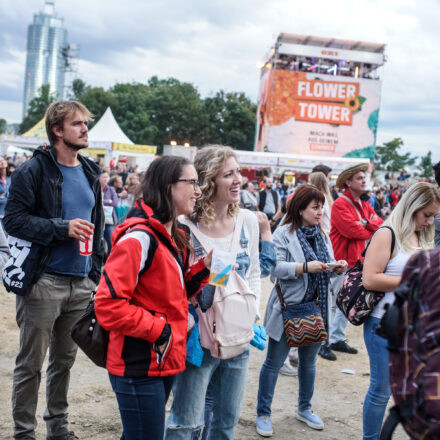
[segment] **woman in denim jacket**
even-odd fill
[[[283,225],[274,232],[274,240],[277,250],[277,261],[274,274],[279,280],[286,304],[301,304],[319,297],[324,323],[328,318],[328,290],[331,273],[328,264],[335,262],[330,238],[320,229],[320,223],[323,212],[324,196],[315,185],[302,185],[296,191],[291,201]],[[265,326],[269,339],[267,356],[260,373],[256,427],[259,434],[268,438],[273,432],[270,419],[272,402],[279,371],[289,351],[289,347],[284,332],[281,305],[274,287],[271,293],[266,309]],[[316,369],[316,360],[321,344],[299,347],[298,351],[299,359],[298,372],[299,386],[297,419],[316,429],[323,429],[324,424],[320,418],[311,411],[311,401],[313,394]],[[341,259],[333,270],[338,274],[342,274],[347,266],[347,262]]]
[[[233,439],[236,426],[239,418],[247,380],[249,359],[249,347],[243,353],[229,359],[213,358],[209,350],[203,349],[203,359],[199,368],[187,362],[185,371],[177,376],[173,388],[174,397],[165,437],[167,440],[184,439],[191,440],[194,430],[201,430],[204,424],[205,396],[209,387],[209,395],[213,397],[212,421],[207,435],[207,439]],[[240,169],[234,152],[230,147],[218,146],[210,146],[204,148],[197,153],[194,164],[198,173],[202,195],[197,201],[193,218],[204,238],[213,248],[229,251],[235,225],[235,218],[239,210],[241,178]],[[240,233],[240,243],[241,251],[237,255],[237,271],[247,282],[251,290],[256,294],[258,308],[260,294],[259,229],[256,215],[248,210],[242,210],[244,218],[243,227]],[[209,307],[209,303],[204,303],[209,296],[213,296],[214,290],[213,286],[207,286],[199,300],[200,308]],[[204,251],[196,239],[194,242],[195,254],[203,255]]]

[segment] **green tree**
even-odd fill
[[[117,103],[114,96],[110,91],[106,91],[101,87],[85,87],[82,94],[76,97],[78,100],[87,107],[94,117],[94,121],[90,121],[89,128],[92,128],[95,123],[101,118],[107,108],[108,107],[112,108],[116,107]]]
[[[257,106],[248,99],[244,93],[226,93],[221,89],[215,96],[204,99],[204,107],[209,119],[209,124],[205,139],[208,143],[216,143],[228,145],[241,150],[253,150],[255,131],[255,121]]]
[[[154,76],[146,83],[149,89],[148,108],[150,114],[151,120],[158,129],[155,143],[160,146],[167,144],[174,139],[179,145],[188,142],[193,145],[201,145],[204,130],[208,122],[204,109],[203,102],[200,97],[198,90],[191,83],[182,83],[174,78],[170,78],[161,80]]]
[[[434,172],[433,172],[432,151],[431,153],[430,149],[426,155],[421,157],[420,160],[419,164],[417,166],[418,170],[420,170],[420,176],[423,177],[427,178],[433,176]]]
[[[375,169],[393,172],[397,172],[408,166],[411,166],[415,164],[417,157],[412,157],[410,153],[400,154],[400,150],[404,143],[401,138],[396,138],[391,141],[385,143],[381,146],[376,146],[374,159]]]
[[[6,129],[7,121],[5,119],[1,118],[0,119],[0,134],[1,134],[5,133]]]
[[[117,121],[124,133],[134,142],[138,144],[156,144],[158,129],[152,118],[152,112],[149,107],[149,102],[151,93],[147,85],[139,83],[133,83],[131,84],[116,84],[111,90],[115,100],[116,104],[112,110]]]
[[[87,91],[90,87],[81,79],[74,79],[72,83],[71,88],[71,92],[69,98],[75,100],[80,100],[81,98]]]
[[[44,117],[47,108],[54,100],[53,96],[50,92],[50,85],[43,85],[39,90],[38,95],[30,101],[28,110],[27,114],[21,123],[19,127],[19,132],[23,133],[30,129]]]
[[[181,82],[174,78],[160,79],[154,75],[146,84],[130,83],[117,84],[107,90],[100,87],[91,87],[79,78],[72,82],[70,98],[79,100],[94,114],[96,122],[109,106],[121,128],[132,141],[139,144],[152,144],[161,147],[174,139],[179,145],[186,142],[198,146],[210,143],[226,144],[239,149],[253,149],[256,107],[243,93],[227,93],[220,91],[212,97],[202,99],[197,89],[193,84]]]

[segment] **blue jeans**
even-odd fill
[[[348,321],[339,308],[337,308],[330,328],[330,333],[329,342],[330,344],[335,343],[339,341],[344,341],[345,337],[345,331]]]
[[[379,439],[380,432],[385,412],[391,392],[390,388],[388,363],[389,357],[387,347],[387,341],[376,334],[375,331],[380,321],[380,318],[370,317],[364,324],[364,340],[368,352],[370,364],[370,385],[364,401],[363,412],[363,439]]]
[[[175,376],[161,377],[138,377],[130,378],[113,375],[109,373],[110,382],[117,399],[123,427],[123,433],[120,440],[163,440],[165,420],[165,408],[172,386],[173,380]]]
[[[209,351],[205,349],[202,365],[197,367],[187,363],[185,371],[176,376],[173,388],[173,400],[170,415],[167,421],[165,440],[191,440],[193,431],[202,428],[204,424],[205,406],[205,398],[208,387],[213,398],[213,417],[207,438],[218,440],[232,440],[239,418],[247,380],[249,359],[249,347],[245,352],[233,358],[224,360],[212,357]]]
[[[267,355],[260,372],[258,397],[257,412],[258,416],[271,416],[271,406],[279,371],[285,360],[290,348],[287,343],[283,334],[279,342],[269,337],[269,341]],[[316,360],[321,344],[315,344],[310,346],[299,347],[298,352],[299,361],[298,366],[299,391],[298,396],[298,408],[300,411],[311,409],[311,400],[313,395],[316,370]]]
[[[112,233],[114,229],[114,225],[105,225],[104,232],[104,238],[107,244],[108,252],[108,254],[110,254],[111,248],[111,239]]]

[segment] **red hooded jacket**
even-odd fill
[[[333,204],[331,212],[331,225],[330,236],[336,260],[346,260],[349,267],[353,267],[356,263],[365,248],[365,241],[371,238],[374,233],[381,225],[384,221],[378,217],[368,201],[361,201],[360,205],[353,197],[350,191],[346,189],[343,194],[353,202],[351,203],[343,197],[339,197]],[[358,212],[362,218],[368,220],[367,227],[358,224],[360,220]],[[352,203],[357,207],[356,211]]]
[[[106,366],[109,372],[115,375],[129,377],[154,376],[166,376],[175,375],[185,369],[188,310],[188,297],[196,294],[208,281],[209,271],[201,259],[188,268],[189,255],[187,249],[181,250],[181,263],[175,259],[179,253],[163,224],[155,218],[152,210],[142,202],[137,202],[135,210],[127,220],[115,229],[112,238],[112,250],[104,268],[95,297],[95,310],[99,323],[110,332]],[[154,344],[163,331],[166,322],[171,325],[171,335],[163,354],[159,356]]]

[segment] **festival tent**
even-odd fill
[[[45,144],[43,143],[48,143],[45,127],[45,119],[44,116],[41,120],[25,133],[21,135],[9,135],[5,134],[1,135],[0,148],[1,154],[11,154],[7,151],[12,147],[23,148],[28,149],[27,152],[28,153],[35,149],[39,146]]]
[[[113,142],[127,144],[134,144],[125,134],[119,126],[115,119],[110,107],[108,107],[103,115],[99,120],[89,132],[88,137],[91,142],[97,141],[100,142]]]
[[[127,137],[120,127],[115,119],[109,106],[101,118],[89,132],[89,149],[83,151],[84,153],[99,157],[105,157],[105,163],[108,164],[112,157],[116,159],[122,157],[128,158],[128,162],[132,165],[137,164],[142,169],[146,168],[151,161],[154,160],[157,149],[155,146],[143,145],[135,145],[132,140]]]

